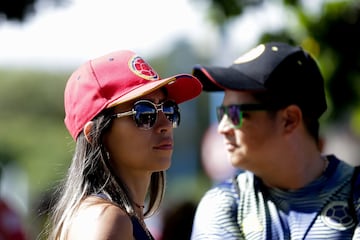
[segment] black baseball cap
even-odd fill
[[[326,111],[327,107],[324,86],[324,81],[318,66],[313,58],[299,46],[292,46],[286,43],[280,42],[268,42],[270,43],[261,44],[242,55],[234,61],[232,65],[228,67],[210,66],[195,65],[193,69],[193,75],[199,79],[203,85],[203,90],[209,92],[216,91],[233,90],[255,92],[266,91],[285,104],[295,104],[299,106],[303,112],[312,116],[318,118]]]

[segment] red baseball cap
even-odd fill
[[[178,104],[194,98],[200,94],[202,90],[202,84],[193,76],[189,74],[181,74],[162,79],[150,65],[134,52],[126,50],[122,50],[113,52],[95,59],[87,61],[72,73],[66,85],[64,95],[65,117],[65,124],[74,140],[82,130],[85,124],[92,119],[103,110],[148,94],[162,87],[166,87],[168,94],[168,98],[172,99]]]

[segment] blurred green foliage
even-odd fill
[[[36,236],[41,229],[42,219],[38,212],[41,207],[42,202],[47,205],[45,194],[52,192],[56,182],[63,178],[65,170],[68,166],[71,159],[73,145],[73,141],[64,126],[63,120],[64,116],[63,105],[63,91],[67,77],[66,73],[53,73],[19,69],[7,70],[0,70],[0,107],[1,111],[0,126],[0,166],[5,167],[9,164],[14,165],[26,173],[28,185],[28,195],[29,213],[25,222],[29,223],[28,230],[30,235]]]
[[[70,153],[72,140],[64,128],[63,120],[64,116],[63,109],[63,91],[67,77],[63,74],[50,73],[33,71],[13,70],[0,70],[0,104],[1,114],[0,123],[2,127],[0,129],[0,162],[3,166],[12,161],[27,172],[31,184],[30,191],[31,196],[36,196],[45,189],[51,186],[51,182],[58,180],[63,175],[63,168],[67,166],[70,159]],[[54,166],[54,162],[61,163],[65,165]]]
[[[25,21],[35,13],[37,13],[38,8],[36,8],[37,3],[38,4],[52,4],[56,6],[61,6],[68,3],[68,1],[72,1],[70,0],[48,0],[44,1],[38,0],[1,0],[0,3],[0,23],[2,19],[1,17],[4,16],[6,20],[13,21],[23,22]]]

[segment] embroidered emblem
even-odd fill
[[[149,80],[158,80],[159,78],[159,76],[153,68],[145,61],[140,57],[138,56],[133,56],[129,61],[129,67],[133,73],[134,73],[142,78]]]
[[[351,228],[355,226],[355,223],[353,219],[349,213],[349,208],[347,202],[341,201],[336,201],[328,204],[323,210],[321,214],[321,219],[324,223],[324,224],[333,229],[340,230],[345,230]]]

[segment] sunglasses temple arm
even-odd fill
[[[131,111],[120,113],[114,114],[114,117],[119,118],[127,116],[129,116],[133,115],[137,112],[135,110],[131,110]]]

